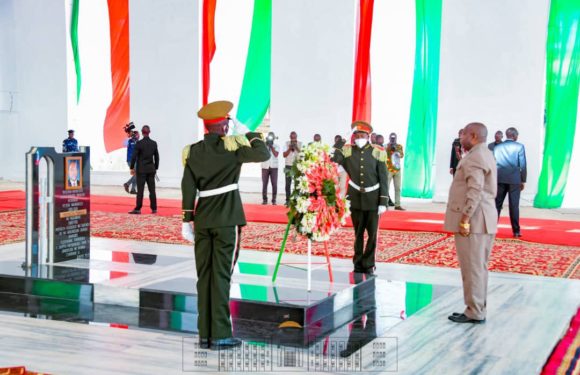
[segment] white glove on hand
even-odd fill
[[[387,206],[381,205],[379,205],[378,208],[378,214],[379,216],[386,212],[387,210]]]
[[[235,135],[243,135],[249,132],[250,131],[244,124],[240,123],[236,120],[233,118],[231,118],[231,122],[232,121],[234,125],[232,130],[232,134]]]
[[[182,238],[190,242],[194,242],[194,235],[193,228],[191,223],[184,222],[183,224],[182,222]]]

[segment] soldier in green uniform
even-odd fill
[[[382,147],[369,144],[369,136],[372,132],[371,125],[363,121],[356,121],[352,124],[355,145],[345,145],[341,150],[335,148],[333,160],[345,169],[349,177],[349,184],[347,193],[351,206],[351,216],[355,232],[354,255],[353,259],[354,267],[354,272],[370,274],[374,274],[375,266],[375,252],[377,244],[377,235],[379,218],[387,209],[388,198],[387,185],[386,153]],[[368,236],[366,247],[364,247],[364,234],[365,230]]]
[[[238,186],[242,163],[267,161],[270,156],[261,133],[248,133],[244,135],[226,136],[229,128],[229,113],[234,104],[225,100],[206,104],[197,114],[203,119],[208,132],[201,141],[185,147],[183,154],[184,170],[182,182],[183,237],[193,242],[195,231],[195,255],[197,275],[198,319],[198,328],[200,340],[200,347],[213,349],[233,347],[241,344],[241,340],[232,337],[229,303],[230,291],[230,281],[239,248],[240,229],[246,222]]]

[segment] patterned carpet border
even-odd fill
[[[532,275],[580,279],[580,247],[540,244],[511,239],[496,239],[491,255],[489,267],[491,271],[516,273]],[[442,267],[458,267],[452,235],[442,233],[381,230],[378,237],[377,262],[385,262]],[[117,213],[91,212],[91,236],[174,244],[188,244],[180,237],[181,221],[179,216],[133,215]],[[259,223],[252,222],[242,230],[242,248],[254,250],[275,252],[279,250],[285,228],[285,224]],[[24,210],[0,212],[0,245],[24,240]],[[332,257],[352,258],[354,237],[352,228],[342,228],[327,244]],[[292,233],[287,243],[286,253],[305,254],[307,246],[306,238]],[[314,255],[324,255],[324,244],[314,243],[312,248]]]

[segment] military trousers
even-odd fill
[[[472,319],[482,320],[486,318],[486,306],[488,282],[488,263],[495,236],[494,234],[471,234],[465,237],[455,233],[455,244],[461,272],[464,296],[464,300],[466,307],[464,314]]]
[[[355,272],[364,272],[375,268],[375,252],[377,244],[377,236],[379,219],[378,208],[376,210],[366,211],[355,209],[351,209],[351,216],[355,233],[354,253],[353,262]],[[364,247],[364,235],[366,231],[368,237],[366,245]]]
[[[232,329],[229,304],[230,296],[230,280],[239,251],[239,241],[241,230],[237,225],[227,227],[195,229],[195,256],[197,276],[198,318],[198,329],[200,338],[217,340],[232,337]]]

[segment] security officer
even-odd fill
[[[233,347],[241,344],[241,340],[232,337],[229,303],[231,277],[239,249],[240,227],[246,224],[241,198],[238,189],[238,185],[242,164],[250,162],[263,162],[269,159],[270,155],[261,133],[248,133],[244,135],[226,136],[229,128],[229,113],[234,105],[229,101],[218,101],[207,104],[198,112],[198,116],[203,119],[208,132],[202,141],[185,147],[183,152],[184,172],[182,181],[183,237],[193,242],[193,229],[195,233],[195,255],[197,275],[198,313],[198,328],[200,340],[200,347],[215,349]],[[199,192],[199,199],[196,204],[195,199]]]
[[[68,138],[64,139],[63,142],[62,149],[64,153],[69,152],[79,152],[78,142],[77,141],[74,137],[74,130],[70,129],[72,130],[68,130]]]
[[[387,188],[387,172],[386,165],[387,155],[382,147],[369,144],[369,137],[372,132],[371,125],[363,121],[355,121],[352,125],[355,145],[346,145],[341,149],[335,149],[333,161],[343,166],[350,178],[347,194],[350,200],[353,224],[355,232],[354,255],[353,259],[354,267],[354,272],[370,274],[374,274],[375,264],[375,251],[377,243],[377,236],[379,216],[387,210],[388,195]],[[363,253],[364,237],[365,230],[369,236]]]

